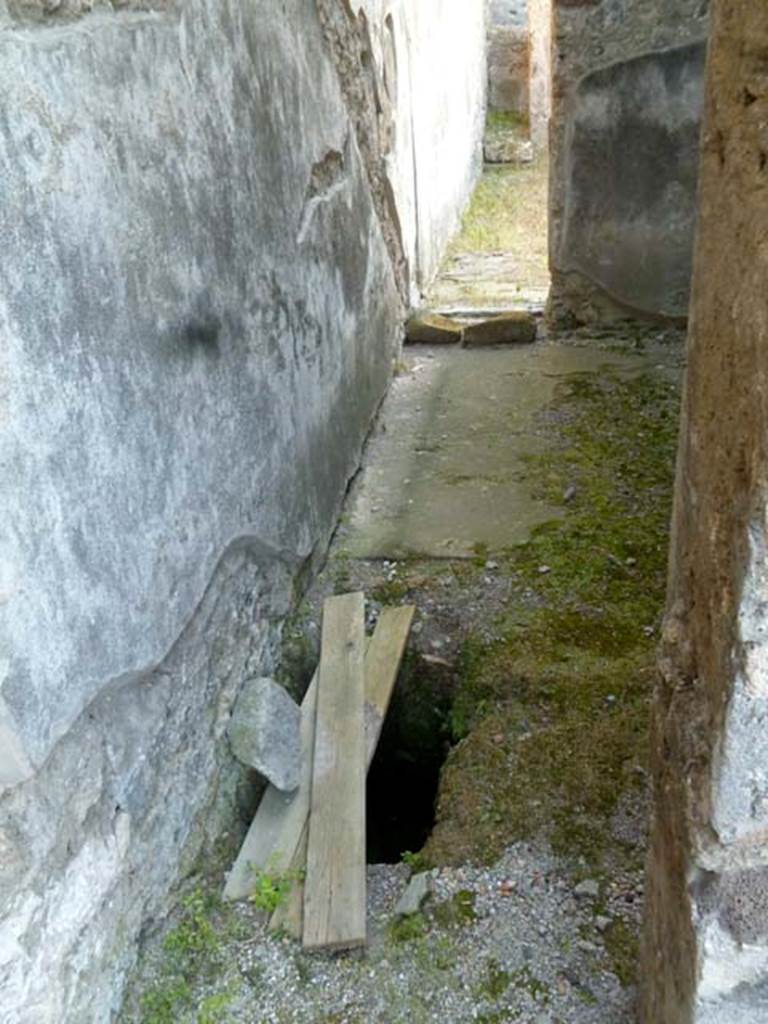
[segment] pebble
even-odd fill
[[[597,898],[600,893],[599,883],[591,879],[587,879],[576,885],[573,891],[575,896],[580,899],[589,898]]]

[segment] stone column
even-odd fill
[[[678,470],[668,605],[660,682],[654,705],[652,751],[655,795],[642,971],[641,1018],[645,1024],[750,1024],[768,1020],[768,378],[768,5],[762,0],[715,0],[708,66],[698,233],[695,252],[688,373]]]

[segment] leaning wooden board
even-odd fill
[[[366,943],[366,855],[365,746],[364,710],[365,698],[364,663],[365,618],[363,593],[357,593],[328,598],[324,603],[308,839],[304,902],[303,946],[309,950],[354,948]]]
[[[225,900],[247,899],[253,891],[256,872],[267,870],[275,874],[286,872],[298,873],[306,867],[306,845],[314,740],[317,682],[316,672],[302,702],[301,740],[304,757],[299,790],[292,794],[285,794],[270,785],[267,789],[226,883],[223,896]],[[365,657],[366,710],[365,714],[367,766],[372,761],[397,677],[415,610],[413,606],[383,609],[368,645]],[[301,937],[303,918],[303,886],[293,886],[288,900],[275,911],[270,923],[272,929],[285,931],[297,939]]]
[[[366,771],[372,762],[397,678],[415,611],[413,605],[394,608],[386,608],[381,613],[373,636],[368,645],[365,658],[365,721]],[[293,886],[288,898],[274,913],[270,921],[270,929],[283,931],[297,939],[301,937],[303,928],[303,887],[300,883]],[[295,835],[294,854],[288,866],[293,873],[300,873],[306,867],[307,843],[307,818],[298,833],[284,834],[280,841],[282,851],[290,846]]]

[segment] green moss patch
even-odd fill
[[[566,510],[563,518],[538,529],[527,544],[509,552],[506,567],[529,596],[527,608],[516,607],[501,631],[502,639],[488,646],[471,637],[465,645],[451,723],[456,744],[443,773],[436,828],[425,851],[433,864],[494,860],[511,841],[543,834],[558,853],[580,856],[599,869],[618,842],[611,834],[610,817],[623,793],[644,784],[649,700],[655,668],[655,644],[663,604],[678,411],[678,390],[665,375],[653,372],[631,378],[612,373],[571,379],[545,417],[553,442],[545,454],[529,459],[528,470],[540,496]]]

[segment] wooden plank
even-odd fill
[[[303,944],[306,949],[341,949],[365,945],[366,933],[365,778],[364,596],[361,592],[329,598],[324,604],[321,653],[317,698],[317,710],[304,902]]]
[[[366,768],[370,768],[375,752],[397,678],[415,611],[415,606],[382,609],[373,636],[367,646],[365,661],[365,684],[366,704],[365,708]],[[303,885],[299,882],[293,886],[287,899],[273,914],[269,924],[270,930],[281,931],[299,940],[303,930]],[[295,845],[296,853],[290,864],[290,871],[296,876],[306,868],[307,831],[305,827]]]
[[[302,702],[300,723],[302,758],[300,785],[296,792],[286,795],[270,784],[265,793],[225,885],[223,898],[230,901],[245,899],[253,893],[255,876],[261,870],[277,874],[289,870],[294,860],[299,839],[309,816],[318,676],[316,672]]]
[[[301,783],[297,793],[286,795],[270,785],[266,790],[237,859],[228,877],[223,894],[225,900],[246,899],[252,894],[256,872],[266,870],[296,874],[306,869],[306,847],[314,740],[317,682],[316,672],[302,703],[301,733],[303,757]],[[365,659],[365,677],[366,703],[365,715],[367,766],[370,767],[397,677],[415,610],[413,606],[382,609],[373,637],[368,641]],[[283,931],[297,939],[301,938],[303,923],[303,886],[299,882],[292,887],[289,897],[274,913],[270,921],[270,929]]]
[[[382,609],[365,658],[366,732],[366,767],[369,768],[373,759],[399,671],[415,610],[414,605]]]

